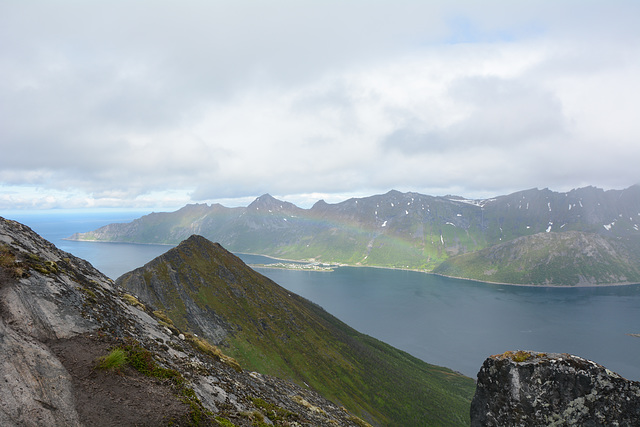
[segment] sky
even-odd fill
[[[330,203],[396,190],[435,195],[454,194],[469,198],[486,198],[535,187],[563,191],[590,185],[606,189],[622,189],[640,182],[640,2],[635,0],[515,1],[296,0],[130,1],[4,0],[0,3],[0,209],[150,208],[172,210],[189,203],[221,203],[227,206],[245,206],[264,192],[306,208],[321,198]]]

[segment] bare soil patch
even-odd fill
[[[72,377],[76,406],[81,422],[86,425],[97,426],[141,426],[186,425],[190,409],[188,405],[179,400],[168,382],[154,378],[147,377],[127,366],[120,371],[96,369],[97,362],[100,357],[107,355],[117,342],[93,336],[82,336],[47,343],[59,358]]]

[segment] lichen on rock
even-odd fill
[[[640,425],[640,383],[628,380],[594,362],[574,355],[517,351],[492,356],[486,359],[479,372],[476,392],[471,407],[471,426],[505,426],[554,425],[559,426]]]

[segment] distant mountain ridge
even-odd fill
[[[280,258],[399,268],[408,268],[432,271],[443,263],[460,255],[473,253],[519,238],[544,233],[582,232],[580,239],[614,239],[619,243],[612,247],[623,252],[612,255],[616,264],[638,264],[640,257],[626,255],[640,246],[640,186],[636,185],[623,190],[603,190],[591,186],[560,193],[545,189],[532,189],[484,200],[471,200],[456,196],[430,196],[412,192],[404,193],[393,190],[385,194],[351,199],[335,204],[319,201],[309,209],[302,209],[288,202],[280,201],[267,194],[259,197],[247,207],[229,208],[219,205],[194,204],[170,213],[152,213],[126,224],[111,224],[91,232],[74,234],[70,239],[83,240],[175,244],[193,234],[199,234],[235,252],[257,253]],[[572,280],[557,282],[553,273],[537,283],[565,285],[588,284],[610,284],[614,277],[629,283],[640,281],[640,272],[627,268],[624,273],[602,276],[593,276],[584,283]],[[472,277],[461,260],[455,268],[460,277]],[[530,284],[522,274],[515,283]],[[494,263],[494,268],[508,268]],[[570,272],[565,276],[578,277]]]

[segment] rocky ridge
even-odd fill
[[[471,426],[531,426],[535,425],[556,426],[627,426],[640,425],[640,383],[627,380],[597,363],[570,354],[551,354],[526,351],[518,351],[492,356],[486,359],[478,374],[477,389],[471,407]]]
[[[0,218],[0,377],[3,383],[0,389],[0,426],[30,426],[135,425],[139,426],[180,425],[365,425],[363,421],[312,391],[273,377],[245,371],[215,348],[163,321],[134,297],[126,293],[87,262],[60,250],[20,223]],[[114,349],[121,349],[127,353],[127,362],[115,371],[97,369],[98,361]]]

